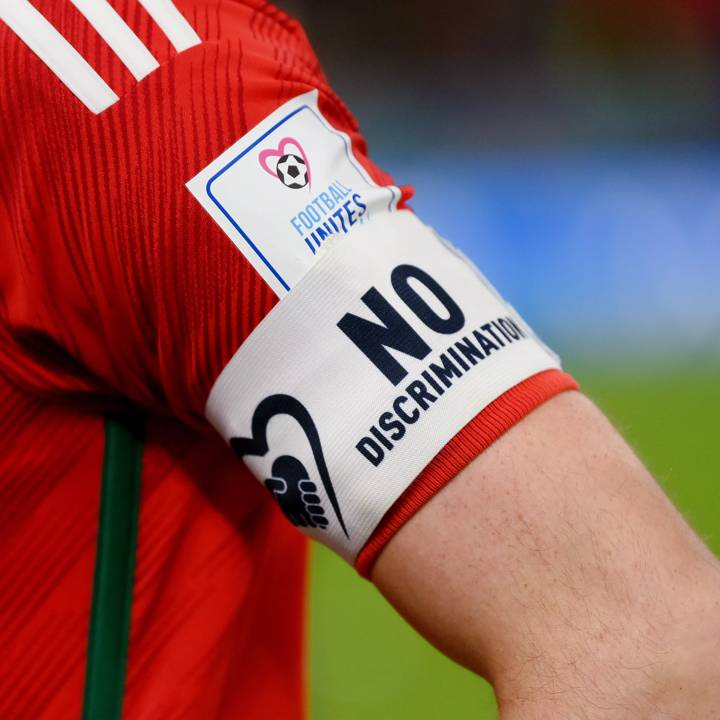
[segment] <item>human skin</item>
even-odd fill
[[[581,393],[569,392],[555,397],[519,423],[465,469],[413,517],[388,544],[373,569],[372,580],[397,610],[434,645],[454,660],[487,678],[495,689],[502,720],[645,720],[718,720],[720,716],[720,564],[690,528],[603,414]]]

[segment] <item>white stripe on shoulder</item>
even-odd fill
[[[93,112],[98,114],[120,99],[78,52],[28,0],[1,0],[0,5],[0,17],[16,34],[83,103]]]
[[[109,3],[105,0],[71,0],[72,4],[76,7],[101,36],[136,79],[140,80],[159,67],[159,63],[146,47]]]
[[[160,27],[178,52],[185,50],[201,43],[201,39],[186,19],[171,0],[139,0],[140,3]]]

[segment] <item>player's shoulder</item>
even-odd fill
[[[320,75],[320,68],[300,23],[273,5],[259,0],[219,0],[211,4],[204,0],[128,0],[120,5],[84,0],[65,2],[58,0],[15,0],[11,3],[0,3],[0,45],[3,49],[4,61],[0,70],[0,83],[6,102],[24,106],[25,111],[42,106],[98,115],[136,94],[138,86],[149,80],[155,84],[168,76],[168,68],[178,66],[181,74],[197,63],[206,66],[216,63],[219,70],[237,69],[240,75],[269,72],[283,78],[279,66],[298,67],[316,75]],[[242,57],[242,63],[232,69],[224,59],[228,56]]]

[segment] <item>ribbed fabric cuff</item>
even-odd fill
[[[571,376],[560,370],[553,369],[536,374],[513,387],[487,406],[466,425],[458,433],[434,458],[391,507],[358,555],[355,564],[356,568],[361,575],[368,578],[374,564],[384,547],[399,529],[436,493],[461,471],[465,466],[486,449],[505,432],[540,405],[560,392],[578,389],[578,384]]]

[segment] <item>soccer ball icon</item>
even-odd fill
[[[279,160],[276,167],[277,176],[286,187],[293,189],[300,189],[308,186],[308,176],[306,162],[300,157],[293,154],[285,154]]]

